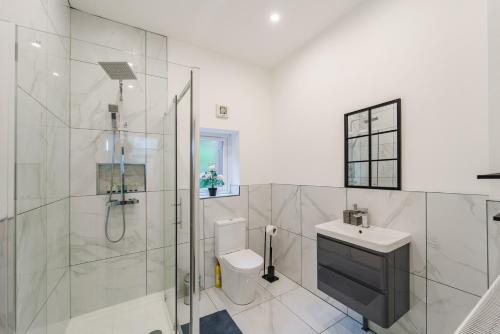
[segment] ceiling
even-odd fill
[[[368,0],[140,0],[70,0],[72,7],[107,18],[159,33],[266,67],[274,66],[337,20],[351,11],[354,7]],[[271,23],[269,17],[272,12],[278,12],[281,16],[281,21],[275,25]]]

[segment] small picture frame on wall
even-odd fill
[[[401,190],[401,99],[397,99],[349,113],[344,115],[345,149],[345,187],[356,188],[368,188],[394,190]]]

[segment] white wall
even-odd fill
[[[270,74],[268,70],[218,53],[199,48],[169,37],[168,43],[169,63],[169,91],[171,95],[181,90],[188,78],[187,69],[180,65],[200,67],[200,119],[201,127],[231,130],[239,131],[240,149],[240,184],[255,184],[271,182],[271,134],[272,129],[270,79]],[[229,105],[230,116],[228,120],[216,119],[215,114],[215,104]]]
[[[488,17],[489,59],[489,128],[490,158],[490,168],[489,172],[500,172],[500,2],[496,0],[488,0]],[[490,195],[491,199],[500,200],[500,180],[487,181],[490,185]]]
[[[331,28],[288,59],[273,72],[273,182],[320,185],[343,186],[343,114],[348,112],[396,98],[402,98],[403,176],[402,185],[404,190],[420,190],[487,194],[488,186],[485,182],[476,180],[476,173],[488,171],[488,124],[487,9],[485,0],[422,0],[374,0]]]

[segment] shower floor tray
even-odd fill
[[[166,307],[163,301],[162,294],[158,293],[136,299],[110,307],[72,318],[67,329],[65,334],[126,334],[149,333],[155,330],[161,330],[163,334],[172,334],[169,324],[170,324]]]

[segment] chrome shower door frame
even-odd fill
[[[0,286],[0,333],[13,334],[15,330],[15,252],[15,195],[14,191],[15,169],[15,131],[16,89],[16,24],[0,21],[0,78],[3,78],[0,82]]]

